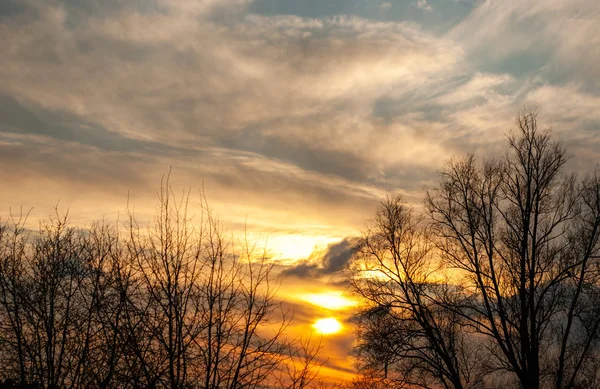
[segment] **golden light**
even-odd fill
[[[316,235],[296,234],[291,233],[287,234],[276,234],[270,233],[267,240],[261,235],[255,236],[249,233],[251,241],[263,239],[270,253],[279,259],[293,263],[298,260],[303,260],[310,257],[319,247],[325,247],[329,244],[340,240],[336,237]]]
[[[313,325],[313,328],[319,333],[323,335],[328,335],[333,334],[338,332],[342,329],[342,325],[339,321],[334,318],[325,318],[317,320]]]
[[[341,291],[326,291],[328,292],[305,294],[300,297],[305,301],[317,306],[331,310],[341,310],[349,308],[355,306],[358,302],[349,298],[345,297]]]

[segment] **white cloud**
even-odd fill
[[[494,62],[517,56],[528,56],[542,61],[548,57],[547,64],[559,68],[561,75],[580,79],[587,79],[595,83],[600,75],[597,64],[600,59],[600,38],[597,32],[597,26],[600,19],[600,8],[595,0],[575,0],[571,1],[555,0],[544,1],[526,0],[513,0],[503,1],[487,0],[473,10],[465,20],[458,25],[449,33],[449,37],[464,44],[475,60]]]
[[[418,1],[414,4],[418,7],[417,8],[421,9],[425,11],[432,11],[433,9],[427,0],[416,0]]]

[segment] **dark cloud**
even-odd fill
[[[318,265],[304,262],[302,262],[288,269],[284,270],[281,274],[285,276],[293,276],[303,278],[313,277],[319,273],[320,269]]]
[[[16,0],[5,0],[0,3],[0,19],[13,17],[22,14],[27,8],[20,2]]]
[[[303,144],[294,139],[288,139],[277,136],[267,136],[257,129],[248,129],[242,132],[232,133],[228,138],[220,140],[220,144],[226,147],[239,150],[252,152],[291,163],[309,171],[338,176],[354,182],[364,182],[369,181],[368,176],[374,169],[366,155],[362,155],[355,150],[338,150],[328,147],[329,145],[316,143],[310,144]],[[297,123],[297,127],[301,127],[303,123]]]
[[[323,253],[315,253],[307,261],[302,261],[298,264],[282,271],[282,275],[287,276],[294,276],[300,278],[318,277],[325,275],[331,275],[343,271],[353,256],[357,247],[359,240],[355,237],[347,237],[340,241],[340,242],[329,244]]]
[[[35,104],[27,104],[11,96],[0,94],[0,131],[6,133],[41,135],[62,141],[75,142],[109,151],[152,152],[165,152],[168,147],[160,143],[126,137],[119,133],[110,131],[100,125],[85,120],[71,113],[47,110]]]

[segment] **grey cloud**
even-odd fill
[[[344,269],[354,254],[358,243],[357,238],[349,237],[341,241],[341,242],[328,245],[326,252],[321,259],[322,267],[324,273],[330,273],[337,272]]]
[[[342,150],[328,149],[327,145],[318,143],[311,145],[301,144],[296,140],[278,136],[267,135],[258,129],[247,128],[246,130],[230,134],[227,138],[219,139],[219,144],[228,148],[256,153],[283,161],[289,162],[309,171],[338,176],[356,182],[368,182],[368,176],[374,169],[367,155],[351,150]],[[298,126],[303,125],[299,122]]]
[[[3,18],[10,18],[19,15],[23,14],[26,8],[22,3],[16,0],[7,0],[0,3],[0,21]]]
[[[303,261],[289,268],[282,271],[282,275],[287,276],[293,276],[301,278],[316,277],[327,275],[331,275],[343,271],[355,253],[359,240],[355,237],[348,237],[336,243],[329,244],[323,253],[316,254],[317,258],[312,258],[309,260]]]
[[[59,112],[46,110],[34,104],[26,104],[11,96],[0,94],[0,131],[8,133],[42,135],[58,140],[70,142],[75,142],[109,151],[150,152],[164,152],[169,148],[160,143],[125,137],[119,133],[110,131],[100,125],[85,120],[69,112]]]
[[[319,268],[317,264],[305,263],[300,263],[289,269],[284,270],[281,275],[288,276],[293,276],[303,278],[313,277],[319,274]]]

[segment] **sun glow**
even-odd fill
[[[333,334],[338,332],[342,330],[342,325],[339,321],[334,318],[325,318],[317,320],[313,325],[313,328],[319,333],[323,335],[328,335]]]
[[[295,234],[291,233],[287,234],[277,234],[271,233],[265,241],[265,244],[271,254],[276,258],[293,263],[299,260],[303,260],[310,257],[312,253],[320,247],[326,247],[328,244],[339,241],[338,237],[315,235],[311,235]],[[250,240],[260,240],[265,238],[260,235],[254,236],[250,234]]]
[[[326,292],[305,294],[301,296],[302,300],[314,305],[327,309],[332,310],[341,310],[349,308],[357,305],[357,301],[345,297],[341,291],[328,291]]]

